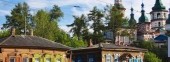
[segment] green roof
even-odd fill
[[[133,8],[131,8],[131,13],[130,17],[131,15],[129,22],[128,21],[129,25],[135,25],[136,24],[136,20],[135,20],[133,12]]]
[[[156,0],[156,2],[153,8],[151,9],[154,11],[159,11],[166,10],[165,5],[164,7],[161,0]]]
[[[140,18],[139,19],[139,23],[142,23],[149,22],[148,18],[145,14],[145,10],[143,8],[144,8],[144,4],[142,2],[142,6],[141,4],[142,8],[142,9],[141,13],[142,13]]]

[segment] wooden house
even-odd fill
[[[4,38],[0,39],[0,62],[67,62],[69,61],[66,54],[67,52],[70,48],[71,47],[68,47],[59,43],[54,42],[43,38],[31,35],[14,35],[15,31],[11,31],[13,32],[11,36]]]
[[[134,47],[124,46],[117,46],[113,44],[109,43],[101,43],[99,44],[93,45],[89,47],[84,48],[74,49],[73,50],[69,52],[72,56],[71,55],[72,61],[73,62],[143,62],[144,54],[147,50],[145,49],[138,48]]]

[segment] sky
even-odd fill
[[[92,10],[93,7],[96,6],[100,9],[102,9],[107,5],[114,5],[114,0],[0,0],[0,27],[2,27],[2,23],[3,25],[6,21],[5,15],[6,17],[6,15],[10,15],[10,11],[14,8],[17,3],[20,3],[25,2],[29,5],[31,12],[31,14],[35,14],[37,10],[42,9],[44,9],[48,11],[48,10],[52,8],[53,5],[58,5],[64,13],[64,17],[60,19],[59,25],[61,29],[66,30],[64,31],[69,32],[70,28],[65,25],[67,25],[73,23],[74,19],[73,20],[73,15],[80,16],[82,14],[88,14],[90,10]],[[130,17],[130,8],[133,7],[135,11],[134,10],[135,18],[137,21],[141,14],[140,12],[141,10],[141,6],[142,0],[122,0],[123,2],[123,4],[126,9],[125,13],[125,17]],[[144,4],[145,4],[145,8],[144,8],[147,14],[145,15],[150,19],[150,14],[147,13],[150,13],[152,9],[152,8],[154,5],[156,0],[143,0]],[[170,0],[162,0],[164,6],[166,6],[167,11],[170,7]],[[80,8],[77,8],[73,6],[80,6]]]

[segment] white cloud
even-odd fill
[[[49,6],[49,1],[47,0],[28,0],[25,2],[27,2],[29,6],[33,9],[40,9],[45,8]]]
[[[1,10],[0,8],[0,16],[10,15],[10,11],[6,10]]]
[[[90,10],[95,6],[100,7],[98,8],[102,8],[106,5],[114,4],[114,0],[24,0],[27,2],[31,9],[43,9],[48,8],[54,5],[55,4],[60,6],[61,7],[72,7],[76,5],[80,5],[81,9],[77,8],[73,8],[69,10],[73,12],[69,12],[73,14],[71,15],[76,15],[87,14],[89,11]],[[132,2],[132,7],[136,10],[135,13],[135,17],[137,21],[140,16],[141,6],[142,0],[123,0],[123,5],[125,6],[126,10],[125,15],[127,16],[125,17],[130,17],[130,12],[131,4]],[[152,8],[154,5],[156,0],[144,0],[145,8],[146,13],[150,13],[152,9]],[[164,5],[165,7],[166,5],[167,10],[170,6],[170,0],[162,0],[162,1]],[[1,15],[5,15],[10,14],[10,11],[2,10],[0,10]],[[60,26],[62,29],[68,32],[69,30],[69,28],[65,26]],[[147,14],[148,18],[150,18],[150,16],[151,15]],[[63,17],[66,18],[68,17]],[[34,13],[33,11],[32,13]],[[71,21],[70,23],[72,23]]]
[[[69,33],[69,32],[71,28],[72,27],[62,26],[58,26],[66,32]]]

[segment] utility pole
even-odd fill
[[[25,18],[25,24],[24,35],[26,35],[26,21],[27,19],[25,15],[24,20]]]

